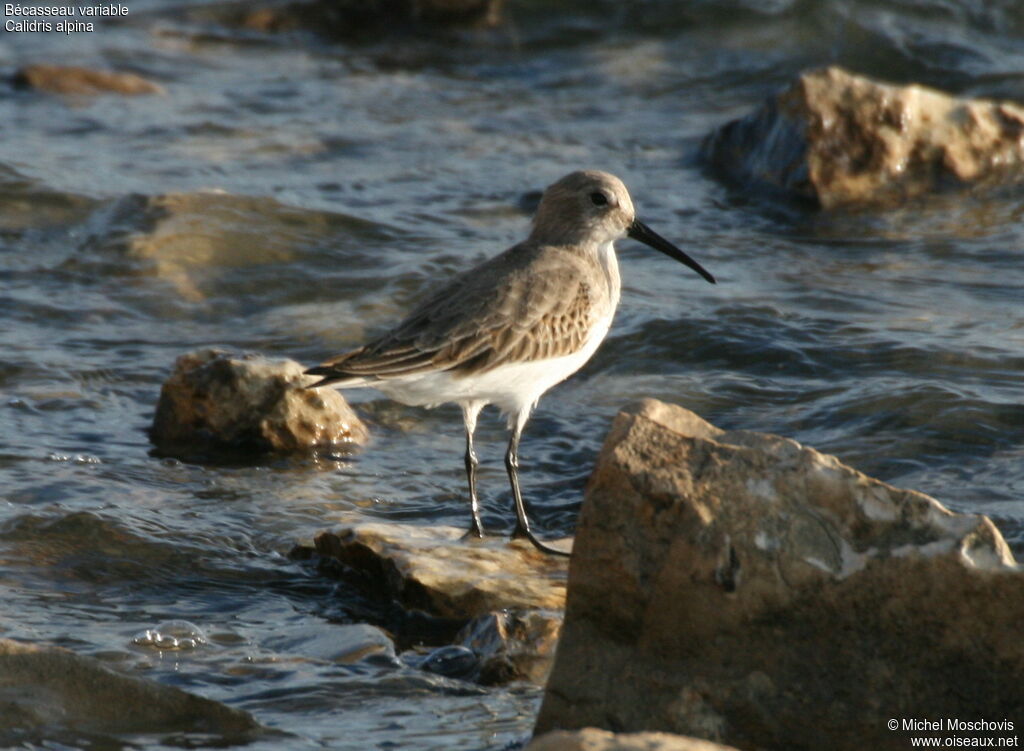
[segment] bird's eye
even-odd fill
[[[595,192],[590,194],[590,199],[592,203],[596,206],[603,206],[608,204],[608,198],[604,193],[600,192]]]

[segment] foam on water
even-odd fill
[[[150,647],[160,650],[193,650],[209,642],[208,638],[200,627],[188,621],[182,620],[171,620],[162,623],[155,627],[144,631],[132,638],[132,643],[138,646]]]

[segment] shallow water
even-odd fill
[[[787,434],[896,485],[920,489],[957,509],[988,512],[1017,547],[1024,537],[1024,281],[1020,191],[941,197],[889,212],[817,215],[744,197],[701,171],[692,154],[710,128],[744,112],[807,66],[836,62],[861,72],[978,95],[1024,99],[1024,13],[1011,1],[785,2],[512,3],[509,22],[498,29],[332,40],[298,32],[268,35],[218,25],[219,5],[150,0],[133,4],[128,19],[79,36],[0,34],[0,69],[52,61],[135,70],[165,86],[166,96],[80,99],[6,90],[0,100],[0,596],[0,635],[63,644],[244,709],[291,736],[256,745],[306,748],[498,749],[529,734],[539,694],[532,688],[486,689],[427,673],[381,647],[355,594],[284,556],[295,542],[353,517],[464,525],[461,424],[456,409],[403,409],[368,391],[349,394],[374,431],[373,445],[355,455],[200,466],[152,457],[145,430],[174,357],[199,346],[220,345],[313,363],[382,330],[442,277],[467,267],[525,235],[529,194],[576,167],[601,167],[624,177],[646,222],[685,248],[720,279],[716,287],[639,245],[621,242],[624,297],[609,338],[584,370],[543,399],[521,446],[524,480],[539,528],[552,535],[570,532],[589,470],[615,410],[640,395],[681,403],[721,426]],[[487,525],[508,530],[512,517],[501,461],[503,422],[486,412],[477,436]],[[195,623],[207,638],[193,647],[168,651],[137,637],[173,619]],[[146,197],[202,191],[216,196],[168,199],[180,219],[159,219]],[[144,737],[131,742],[149,748],[173,741]]]

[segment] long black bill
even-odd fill
[[[695,271],[712,284],[716,283],[715,278],[698,263],[673,244],[656,233],[639,220],[634,220],[627,231],[628,236],[653,248],[686,265]]]

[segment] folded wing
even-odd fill
[[[506,363],[535,361],[572,354],[582,348],[598,318],[596,296],[604,292],[589,281],[578,258],[561,251],[518,246],[459,277],[426,300],[393,330],[372,342],[308,370],[307,374],[323,376],[314,386],[350,381],[354,385],[389,379],[406,378],[430,371],[450,371],[456,375],[468,375],[487,371]]]

